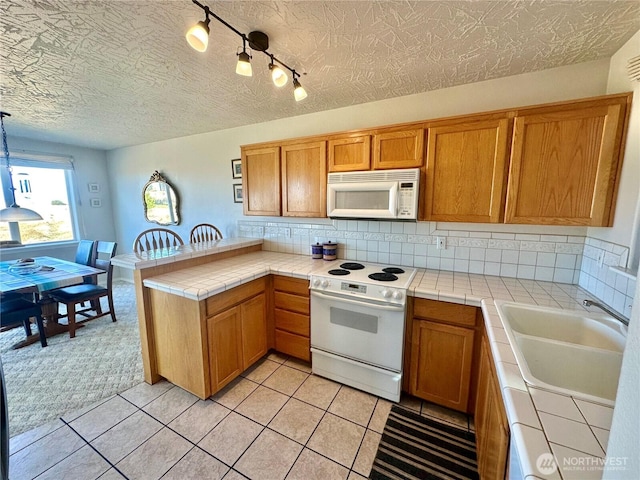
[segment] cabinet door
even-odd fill
[[[267,148],[242,148],[242,155],[243,210],[245,215],[281,216],[280,171],[280,147],[269,147]]]
[[[208,341],[211,366],[211,382],[213,392],[217,391],[239,375],[243,371],[242,350],[242,336],[240,319],[241,313],[240,307],[233,307],[207,319]]]
[[[486,337],[482,339],[480,359],[477,400],[475,416],[476,440],[478,463],[478,471],[481,479],[500,480],[505,479],[509,441],[509,429],[497,380],[494,376],[491,365],[492,361]]]
[[[282,146],[282,215],[298,217],[326,217],[326,187],[327,183],[326,160],[326,141],[288,145]]]
[[[490,223],[501,222],[503,218],[506,181],[509,132],[509,122],[506,118],[498,120],[487,120],[433,128],[429,128],[426,167],[426,187],[424,219],[434,221],[471,222]]]
[[[370,170],[370,153],[371,135],[361,135],[352,137],[336,139],[332,139],[328,141],[328,168],[329,172],[339,172],[363,170]]]
[[[262,293],[240,305],[241,315],[242,344],[241,349],[243,360],[243,370],[247,368],[261,358],[267,351],[266,310],[266,295]]]
[[[374,135],[373,144],[373,169],[385,169],[404,168],[421,167],[423,163],[424,129],[414,129],[408,130],[389,132],[384,132]]]
[[[616,192],[621,142],[625,111],[625,105],[619,103],[554,112],[530,113],[515,118],[506,210],[505,223],[572,225],[605,226],[611,225]]]
[[[426,400],[457,410],[466,412],[468,402],[473,352],[474,329],[471,329],[421,320],[414,320],[412,336],[411,375],[411,393]]]

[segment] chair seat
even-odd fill
[[[51,297],[57,301],[63,303],[68,303],[72,301],[76,303],[91,299],[97,296],[105,295],[108,293],[108,289],[99,285],[89,284],[81,284],[62,288],[52,291]]]
[[[40,305],[24,299],[14,299],[10,300],[3,300],[0,304],[0,326],[10,326],[23,324],[27,337],[31,335],[30,317],[35,317],[38,328],[40,341],[42,348],[47,346],[46,336],[44,330],[43,319],[41,314],[42,310]]]

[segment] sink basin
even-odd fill
[[[531,385],[610,405],[614,404],[625,343],[627,328],[611,317],[594,313],[567,310],[501,301],[494,301],[514,352],[517,362],[525,381]]]

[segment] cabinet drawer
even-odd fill
[[[476,325],[476,318],[477,308],[470,306],[424,299],[416,298],[414,302],[414,317],[438,320],[452,324],[473,327]]]
[[[288,310],[306,315],[309,315],[309,298],[277,291],[274,293],[275,307],[278,308]]]
[[[299,295],[305,296],[309,297],[309,281],[305,279],[301,279],[297,278],[281,276],[274,276],[274,290],[292,293]]]
[[[275,334],[275,347],[277,351],[281,352],[306,361],[310,361],[310,342],[309,338],[276,329]]]
[[[265,288],[266,277],[263,277],[213,296],[206,299],[206,314],[208,317],[227,309],[244,301],[264,291],[266,287]]]
[[[310,336],[310,325],[309,316],[296,313],[276,308],[275,311],[275,324],[276,328],[308,337]]]

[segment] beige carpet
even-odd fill
[[[24,330],[20,328],[0,333],[0,349],[7,388],[10,436],[14,436],[57,418],[66,412],[78,409],[125,390],[143,381],[141,353],[134,288],[131,283],[114,282],[114,301],[118,322],[112,323],[110,315],[87,323],[76,334],[76,338],[71,339],[65,334],[49,338],[47,347],[42,349],[39,343],[14,351],[11,346],[24,338]],[[106,307],[106,298],[102,305]]]

